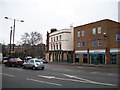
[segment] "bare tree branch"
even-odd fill
[[[24,35],[22,35],[21,41],[22,39],[22,43],[26,44],[35,45],[42,43],[43,43],[42,34],[41,34],[37,32],[31,32],[30,34],[28,33],[24,33]]]

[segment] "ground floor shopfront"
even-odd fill
[[[50,52],[46,54],[46,59],[50,62],[62,62],[73,63],[73,58],[74,52],[72,51],[65,51],[59,50],[61,51],[48,51]]]
[[[104,49],[100,50],[102,49],[96,50],[83,50],[75,51],[75,56],[74,60],[76,60],[73,62],[78,63],[84,63],[99,64],[116,64],[120,63],[120,49],[116,48],[117,49]]]

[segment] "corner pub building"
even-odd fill
[[[101,64],[120,64],[120,31],[120,22],[112,21],[114,20],[105,19],[103,20],[98,21],[83,25],[74,27],[74,54],[75,54],[74,58],[74,62],[83,63]]]

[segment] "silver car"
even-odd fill
[[[39,69],[43,70],[45,67],[45,66],[41,60],[36,58],[35,58],[28,60],[28,61],[23,63],[23,68],[30,68],[34,70]]]

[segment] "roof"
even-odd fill
[[[62,30],[58,30],[49,34],[49,36],[52,36],[64,33],[71,33],[71,29],[60,29]]]
[[[93,22],[86,24],[74,27],[75,28],[76,28],[89,25],[101,22],[108,21],[120,24],[120,22],[115,21],[108,19],[105,19],[101,20]]]

